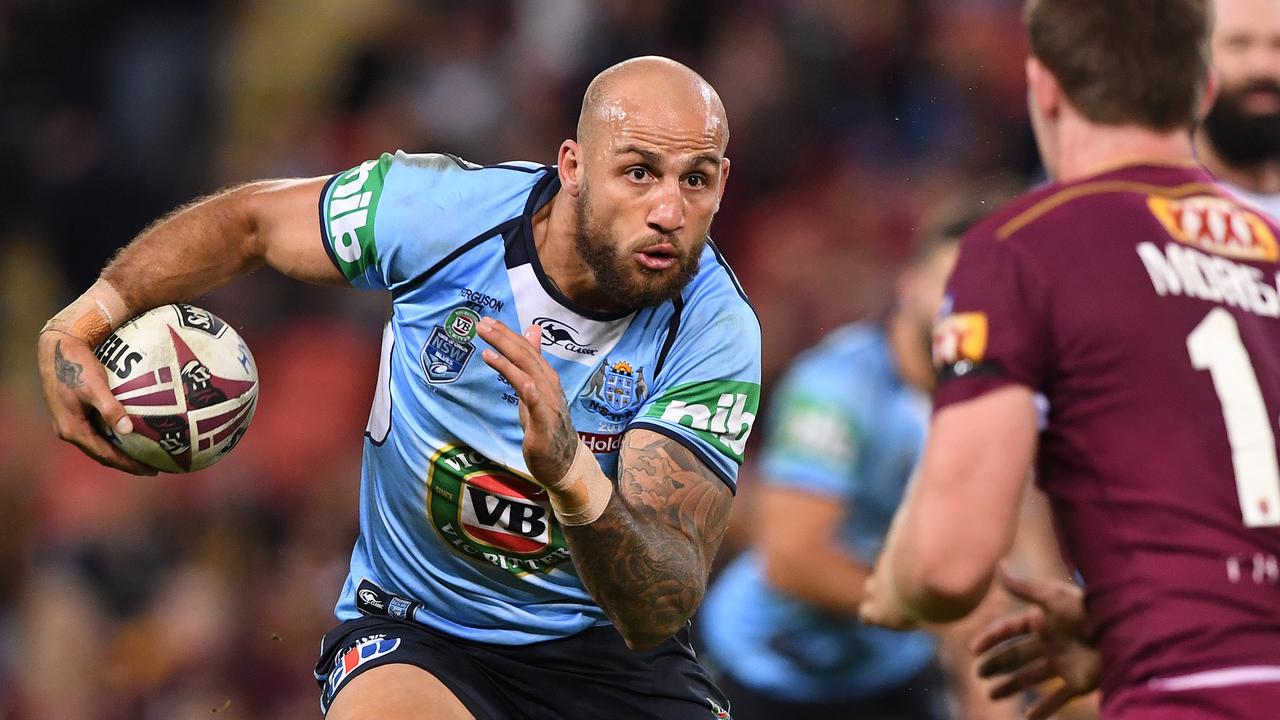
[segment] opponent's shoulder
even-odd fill
[[[1012,201],[988,218],[975,226],[971,234],[975,241],[991,241],[1023,244],[1040,238],[1079,235],[1082,228],[1111,225],[1119,217],[1130,216],[1136,210],[1140,218],[1151,217],[1147,209],[1152,199],[1174,201],[1204,195],[1226,198],[1227,194],[1205,170],[1194,166],[1162,166],[1140,165],[1121,168],[1065,183],[1050,183]]]

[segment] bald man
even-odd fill
[[[1219,79],[1219,94],[1196,137],[1197,154],[1202,163],[1236,194],[1270,214],[1274,218],[1280,218],[1280,0],[1218,0],[1214,3],[1215,23],[1212,40],[1214,69]]]
[[[99,412],[121,435],[146,418],[112,398],[92,348],[121,321],[153,306],[193,299],[264,263],[298,280],[389,291],[394,309],[382,341],[381,369],[364,443],[359,535],[336,613],[340,624],[326,636],[315,672],[329,719],[728,718],[727,701],[699,667],[687,640],[687,620],[702,598],[709,567],[724,533],[740,463],[759,397],[759,326],[737,282],[707,235],[729,172],[727,120],[716,92],[692,70],[663,58],[638,58],[608,69],[593,81],[584,100],[576,139],[562,142],[556,166],[517,162],[481,167],[448,155],[387,154],[329,178],[254,182],[200,201],[164,219],[125,248],[88,292],[49,322],[39,341],[41,380],[60,435],[106,465],[132,472],[147,472],[91,430],[87,416]]]

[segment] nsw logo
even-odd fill
[[[456,381],[474,353],[475,347],[473,341],[477,333],[479,316],[474,310],[466,307],[459,307],[452,310],[443,324],[434,327],[421,353],[420,362],[429,384],[446,384]]]
[[[649,391],[643,367],[633,367],[630,362],[623,360],[612,363],[606,358],[589,379],[579,398],[587,409],[605,417],[615,423],[629,419],[648,397]]]
[[[573,327],[557,319],[546,317],[538,317],[532,321],[541,327],[541,344],[545,347],[559,347],[576,354],[587,356],[595,356],[599,350],[581,342],[579,331]]]

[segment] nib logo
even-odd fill
[[[759,385],[752,383],[721,381],[680,386],[665,395],[646,415],[669,423],[681,425],[700,432],[708,440],[724,448],[733,459],[740,462],[756,417],[759,398]]]

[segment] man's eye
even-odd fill
[[[638,181],[644,180],[648,174],[645,169],[636,167],[637,168],[632,168],[627,171],[631,179]]]
[[[705,186],[707,183],[706,177],[699,175],[692,175],[687,178],[686,182],[692,187],[697,188]]]

